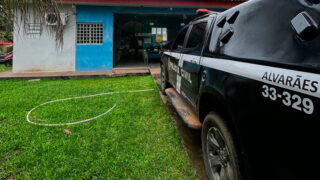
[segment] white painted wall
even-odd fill
[[[71,5],[66,5],[60,10],[68,14],[69,14],[68,21],[65,27],[64,32],[64,42],[62,50],[56,48],[56,43],[53,35],[50,35],[48,29],[49,27],[45,25],[43,31],[41,35],[27,35],[22,28],[15,27],[14,34],[14,48],[13,52],[14,56],[13,63],[13,73],[42,72],[62,72],[75,71],[75,55],[76,33],[76,20],[75,9],[73,9]],[[16,16],[19,17],[19,11]]]

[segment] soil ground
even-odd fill
[[[204,165],[203,160],[201,144],[201,131],[194,130],[187,127],[183,121],[179,116],[170,102],[167,97],[160,92],[159,92],[163,101],[166,105],[167,108],[174,123],[176,129],[181,139],[181,141],[192,164],[196,172],[198,179],[204,180],[208,178],[206,174]],[[160,69],[150,69],[150,71],[159,89],[160,89]]]

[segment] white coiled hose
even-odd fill
[[[69,123],[55,124],[49,124],[33,122],[29,119],[30,114],[36,109],[40,107],[45,105],[54,103],[62,101],[66,101],[76,99],[90,98],[93,97],[107,95],[113,94],[128,93],[134,93],[151,91],[155,90],[153,89],[146,89],[144,90],[136,90],[121,92],[109,92],[96,94],[83,96],[67,98],[49,101],[41,104],[33,108],[27,113],[26,118],[27,122],[34,125],[47,126],[63,126],[74,125],[91,121],[107,114],[113,110],[117,105],[115,104],[105,112],[97,116],[87,119]]]

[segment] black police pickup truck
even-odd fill
[[[202,129],[202,146],[205,166],[209,178],[216,180],[238,180],[242,179],[271,180],[320,179],[319,151],[320,117],[320,16],[320,5],[319,0],[251,0],[238,6],[221,13],[210,13],[195,19],[181,30],[171,48],[162,55],[161,66],[161,87],[171,100],[177,111],[190,128]]]

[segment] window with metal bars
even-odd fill
[[[77,23],[77,44],[92,45],[102,44],[103,42],[103,24],[101,23]]]
[[[40,35],[42,30],[41,23],[27,23],[27,29],[26,31],[28,35]]]

